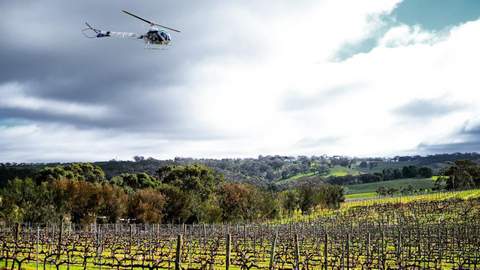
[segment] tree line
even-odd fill
[[[480,188],[480,165],[474,161],[468,160],[459,160],[452,162],[448,168],[444,169],[441,175],[437,180],[437,187],[449,190],[458,190],[465,189]]]
[[[332,185],[304,185],[295,189],[282,191],[260,188],[250,184],[225,181],[224,176],[207,166],[198,164],[190,165],[169,165],[158,168],[153,176],[147,173],[123,173],[108,179],[104,171],[98,166],[88,163],[74,163],[74,164],[46,167],[36,172],[32,177],[18,178],[8,181],[6,185],[0,189],[0,220],[9,223],[48,223],[60,221],[85,224],[97,222],[113,223],[127,221],[138,223],[202,223],[247,222],[259,221],[287,216],[297,211],[308,213],[319,207],[338,207],[340,202],[344,200],[342,187]]]
[[[433,170],[428,167],[419,167],[412,165],[404,166],[401,169],[397,168],[388,168],[384,169],[380,172],[360,174],[360,175],[333,176],[327,178],[327,182],[331,184],[344,185],[357,184],[378,182],[385,181],[407,178],[431,178],[433,175]]]

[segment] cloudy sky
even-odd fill
[[[23,1],[0,1],[0,162],[88,161],[132,158],[135,154],[157,158],[190,157],[250,157],[272,154],[305,155],[336,154],[354,156],[384,156],[451,152],[480,151],[480,0],[343,0],[181,1],[177,0],[107,1],[21,0]],[[120,13],[123,8],[166,25],[181,29],[182,33],[173,35],[174,45],[167,50],[146,50],[140,41],[111,39],[93,40],[84,38],[80,31],[86,20],[100,29],[144,33],[147,25]]]

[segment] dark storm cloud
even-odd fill
[[[452,142],[434,144],[424,143],[419,144],[417,150],[424,153],[443,153],[466,152],[480,152],[480,124],[476,123],[472,124],[468,121],[462,128],[454,133],[451,137]]]
[[[418,146],[417,150],[422,153],[435,154],[446,153],[469,152],[467,153],[476,152],[480,152],[480,140],[475,141],[467,142],[454,143],[436,144],[427,144],[423,143]]]
[[[46,1],[1,1],[0,10],[9,11],[0,18],[0,60],[0,87],[11,82],[22,84],[28,97],[62,102],[104,106],[113,111],[112,115],[94,120],[78,115],[74,116],[19,108],[0,108],[0,119],[16,118],[32,121],[65,123],[82,128],[111,128],[129,130],[146,130],[190,137],[208,131],[202,129],[190,107],[189,101],[195,97],[194,82],[189,82],[188,74],[195,65],[207,61],[209,57],[237,53],[240,49],[245,54],[250,53],[248,45],[231,47],[225,39],[236,37],[215,37],[210,35],[224,31],[224,25],[209,16],[210,12],[218,12],[215,7],[218,1],[145,1],[141,3],[129,1],[71,1],[50,0]],[[85,21],[104,30],[137,32],[144,33],[149,25],[121,13],[123,8],[166,25],[181,29],[183,33],[173,35],[174,45],[167,51],[143,50],[144,42],[132,40],[88,40],[80,32]]]
[[[451,103],[446,100],[442,98],[437,98],[435,99],[416,99],[409,102],[395,109],[393,112],[398,115],[403,117],[416,118],[429,118],[433,117],[446,115],[455,111],[462,109],[461,104]]]

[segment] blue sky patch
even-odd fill
[[[409,25],[419,25],[424,29],[436,31],[466,22],[478,19],[480,16],[480,0],[404,0],[393,12],[392,16],[396,18],[399,23],[403,23]]]

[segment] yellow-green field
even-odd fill
[[[287,217],[273,222],[274,223],[279,223],[283,224],[295,222],[306,222],[314,220],[321,217],[330,216],[336,213],[341,212],[353,207],[362,206],[369,206],[379,204],[384,204],[409,203],[417,201],[442,201],[456,198],[464,200],[480,198],[480,189],[476,189],[472,190],[459,191],[447,192],[442,192],[426,194],[391,197],[380,197],[373,195],[376,193],[354,194],[346,198],[350,199],[341,204],[339,209],[335,210],[321,208],[317,209],[312,213],[308,215],[303,215],[300,211],[296,211],[291,217]],[[353,199],[363,198],[361,200],[353,200]],[[355,198],[355,195],[360,197]]]
[[[103,269],[111,269],[108,265],[115,265],[115,260],[124,260],[120,269],[125,269],[129,263],[133,261],[131,269],[153,269],[152,264],[161,260],[161,269],[174,269],[177,243],[182,243],[181,264],[186,269],[198,269],[221,268],[225,267],[227,245],[226,234],[231,235],[231,270],[247,269],[246,265],[256,265],[251,269],[268,269],[274,234],[279,236],[279,248],[282,258],[278,260],[275,269],[291,269],[295,261],[291,243],[297,242],[299,259],[309,266],[323,268],[317,263],[327,259],[329,268],[345,263],[345,248],[356,255],[347,256],[358,263],[367,263],[370,256],[374,256],[377,261],[366,269],[397,267],[401,258],[405,264],[417,262],[419,254],[433,241],[433,248],[440,246],[442,250],[455,253],[454,257],[441,257],[442,261],[435,261],[430,257],[421,262],[426,269],[435,269],[454,268],[456,263],[476,252],[476,244],[480,238],[464,232],[480,230],[479,217],[480,213],[480,189],[472,190],[388,198],[372,198],[360,201],[348,201],[340,205],[338,209],[329,209],[319,208],[309,215],[303,215],[297,211],[292,217],[275,221],[277,227],[270,224],[226,224],[210,225],[208,235],[203,225],[176,226],[164,225],[163,233],[155,234],[155,227],[139,227],[132,235],[132,227],[129,231],[105,228],[105,233],[96,234],[90,230],[72,232],[67,230],[64,234],[63,242],[58,249],[58,229],[56,234],[47,227],[43,229],[37,241],[36,231],[27,226],[15,237],[15,230],[2,230],[0,240],[5,242],[0,246],[3,254],[9,253],[8,269],[11,269],[14,258],[30,258],[28,263],[22,264],[22,269],[35,270],[36,247],[40,249],[39,261],[49,258],[52,263],[45,264],[45,269],[84,269],[79,264],[87,256],[87,269],[101,269],[95,263],[94,255],[101,249]],[[58,255],[63,261],[67,259],[75,265],[54,265]],[[383,247],[369,255],[370,245]],[[365,265],[353,264],[349,269],[365,269]],[[306,261],[308,256],[314,256],[318,262]],[[460,251],[456,245],[457,242],[466,243]],[[396,244],[402,230],[401,247]],[[4,259],[0,264],[0,268],[7,266]],[[87,236],[81,241],[75,240],[82,235]],[[184,235],[183,241],[181,236],[176,240],[177,233]],[[389,258],[385,261],[380,263],[379,258]],[[299,245],[297,237],[303,238]],[[279,265],[286,260],[287,265]],[[39,269],[44,269],[41,263]],[[19,269],[17,264],[13,269]],[[291,223],[285,225],[278,223]],[[410,234],[412,230],[417,232]],[[423,268],[417,265],[417,269]]]

